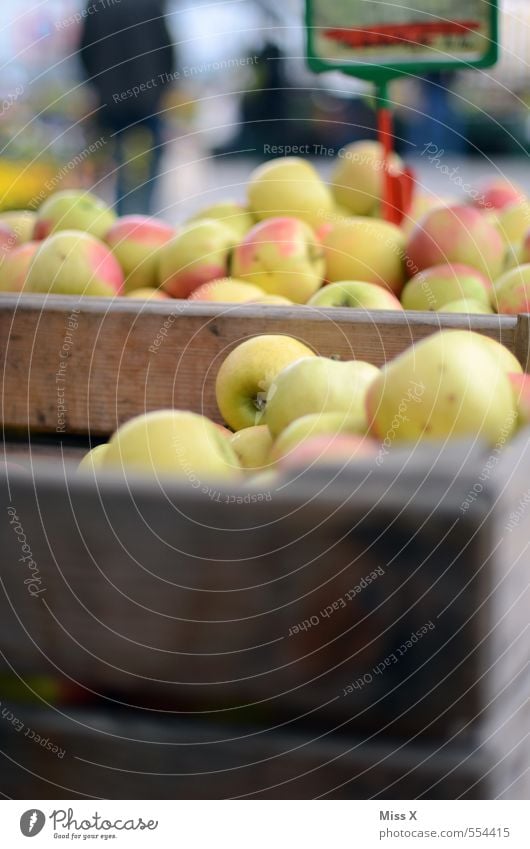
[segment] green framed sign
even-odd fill
[[[498,59],[498,12],[499,0],[306,0],[307,55],[309,67],[316,72],[338,71],[364,79],[382,83],[402,75],[427,73],[435,70],[489,67]]]

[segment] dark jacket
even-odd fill
[[[96,90],[102,107],[97,115],[101,123],[115,130],[120,130],[132,123],[145,119],[158,111],[165,87],[171,84],[175,68],[174,48],[165,18],[165,0],[88,0],[83,25],[80,48],[80,58],[88,80]]]

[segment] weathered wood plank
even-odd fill
[[[404,350],[409,344],[441,328],[470,328],[500,340],[514,351],[517,318],[505,316],[468,316],[431,313],[367,312],[343,309],[290,308],[200,304],[176,301],[172,303],[141,303],[123,299],[117,302],[52,296],[25,296],[0,296],[0,325],[2,385],[1,419],[6,429],[108,435],[123,421],[140,412],[163,407],[184,407],[219,419],[213,389],[217,369],[229,350],[247,337],[263,333],[295,335],[323,355],[364,359],[379,365]]]

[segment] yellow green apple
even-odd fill
[[[496,228],[506,244],[520,244],[523,240],[530,227],[530,204],[528,200],[524,199],[511,204],[498,211],[496,215]]]
[[[233,278],[227,277],[215,280],[203,284],[193,291],[189,297],[189,301],[206,301],[230,303],[242,303],[255,300],[263,296],[263,290],[254,284]]]
[[[36,219],[36,213],[29,210],[13,210],[11,211],[5,211],[0,213],[0,224],[9,226],[13,232],[17,246],[32,240]]]
[[[515,427],[516,412],[513,394],[509,379],[499,360],[492,356],[480,335],[470,331],[446,330],[434,334],[412,346],[385,366],[367,391],[367,411],[372,433],[382,439],[385,447],[395,442],[415,441],[424,439],[469,438],[480,438],[491,444],[507,439]]]
[[[250,228],[256,223],[256,219],[248,209],[236,201],[227,200],[204,208],[190,218],[190,222],[206,218],[221,220],[224,224],[233,230],[235,243],[241,241]]]
[[[102,200],[88,191],[70,189],[53,193],[43,202],[37,210],[33,238],[39,240],[43,239],[53,233],[64,230],[77,230],[86,232],[98,238],[103,239],[116,219],[114,211]]]
[[[347,307],[355,309],[376,310],[391,310],[404,311],[399,299],[391,292],[375,284],[361,281],[351,281],[347,280],[329,284],[320,289],[308,302],[308,306],[333,307]]]
[[[358,360],[346,361],[339,361],[323,357],[302,358],[287,366],[279,372],[271,383],[266,401],[265,414],[265,421],[275,439],[294,420],[311,413],[321,414],[335,412],[341,413],[357,423],[359,431],[365,430],[367,426],[365,400],[367,388],[379,374],[379,369],[372,364]]]
[[[530,312],[530,263],[525,263],[504,273],[495,281],[492,294],[492,303],[498,313],[511,314],[515,315]]]
[[[389,289],[399,296],[405,279],[405,236],[400,228],[389,222],[363,217],[352,217],[334,222],[332,227],[323,239],[326,268],[325,277],[330,282],[349,280],[370,282]]]
[[[462,299],[451,301],[438,308],[437,312],[454,313],[477,314],[493,314],[493,310],[489,305],[482,302],[477,299],[469,298],[462,298]]]
[[[292,306],[293,302],[287,298],[279,295],[263,295],[257,298],[252,299],[251,303],[267,305],[280,306]]]
[[[170,296],[161,290],[153,287],[142,287],[125,293],[125,297],[140,300],[170,300]]]
[[[235,247],[232,259],[231,271],[234,276],[257,285],[267,294],[284,296],[296,303],[306,303],[322,284],[324,273],[324,260],[322,246],[309,226],[302,221],[291,217],[267,218],[253,227],[240,244]]]
[[[160,247],[168,242],[175,234],[174,228],[158,219],[142,215],[127,215],[116,220],[105,235],[105,241],[109,246],[122,267],[125,277],[125,291],[130,292],[138,288],[153,287],[157,286],[158,256]]]
[[[26,277],[25,290],[34,293],[67,294],[101,296],[113,296],[121,293],[123,282],[123,273],[118,262],[108,247],[98,239],[85,232],[64,230],[53,234],[41,242],[34,255]]]
[[[202,284],[227,276],[229,259],[235,241],[233,231],[220,220],[210,219],[201,219],[184,226],[170,241],[165,243],[159,250],[158,271],[158,279],[161,286],[174,298],[186,298]]]
[[[406,283],[401,295],[401,303],[406,310],[438,311],[447,303],[467,298],[478,301],[486,306],[490,305],[491,281],[475,268],[455,263],[437,265],[419,272]]]
[[[270,451],[269,458],[271,462],[278,462],[302,442],[321,434],[347,433],[364,434],[367,427],[366,416],[361,417],[355,415],[351,417],[343,412],[329,412],[327,413],[310,413],[294,420],[282,430],[274,442]]]
[[[235,431],[255,425],[263,423],[263,414],[269,389],[279,372],[289,364],[303,357],[315,356],[309,347],[293,337],[281,335],[263,335],[249,338],[240,344],[230,352],[221,365],[216,378],[216,396],[218,407],[225,422]]]
[[[380,204],[383,190],[384,157],[382,145],[375,141],[357,141],[342,148],[338,153],[335,167],[330,178],[331,188],[335,201],[342,207],[347,209],[350,214],[365,216],[373,214]],[[390,167],[394,172],[399,173],[403,170],[403,162],[395,153],[390,160]]]
[[[106,452],[107,446],[107,442],[94,447],[86,454],[84,456],[78,466],[77,471],[81,473],[93,473],[104,467],[103,466],[103,458]]]
[[[231,445],[238,457],[241,467],[249,471],[257,472],[266,468],[269,464],[269,456],[272,446],[272,437],[268,428],[266,425],[257,425],[244,428],[233,434],[230,438]]]
[[[306,160],[296,157],[282,157],[263,164],[256,168],[250,176],[247,188],[248,206],[253,215],[259,220],[274,217],[296,217],[314,228],[319,226],[325,216],[333,210],[334,205],[331,192],[312,165]]]
[[[227,438],[221,434],[212,421],[203,416],[191,412],[179,410],[160,410],[137,416],[118,428],[110,440],[102,457],[102,468],[114,468],[129,472],[138,472],[156,476],[167,475],[180,479],[186,479],[193,488],[200,488],[205,478],[217,478],[236,479],[241,476],[241,468],[236,455]]]
[[[425,269],[442,264],[462,264],[476,269],[489,279],[497,277],[503,267],[505,246],[498,231],[481,211],[471,206],[458,205],[449,207],[438,208],[426,213],[418,222],[410,234],[407,246],[408,266],[414,274]]]

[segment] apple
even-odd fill
[[[186,298],[202,284],[227,276],[229,259],[234,243],[233,231],[222,222],[214,219],[201,219],[184,226],[171,240],[161,247],[159,254],[159,265],[158,269],[159,283],[173,298]]]
[[[167,294],[159,289],[152,287],[142,287],[125,293],[125,297],[141,300],[171,300]]]
[[[437,265],[420,272],[407,282],[401,295],[401,303],[405,309],[410,310],[436,311],[452,301],[470,298],[478,301],[486,306],[490,304],[491,281],[476,269],[462,264],[455,263]]]
[[[395,310],[402,311],[403,307],[397,297],[389,291],[371,283],[356,281],[340,281],[325,286],[316,293],[308,302],[308,306],[329,307],[347,307],[355,309],[376,310]]]
[[[331,192],[310,163],[298,157],[284,157],[262,164],[251,173],[247,187],[248,206],[253,215],[259,220],[288,216],[298,218],[312,227],[318,227],[327,213],[332,212],[334,204]]]
[[[179,410],[158,410],[137,416],[120,426],[110,440],[102,457],[102,469],[120,468],[127,472],[141,472],[156,476],[169,474],[172,479],[185,478],[193,488],[200,488],[204,477],[236,479],[241,476],[241,469],[236,455],[229,442],[206,417],[191,412]]]
[[[287,298],[279,295],[264,295],[254,299],[249,303],[258,304],[278,306],[292,306],[293,302]]]
[[[231,268],[233,276],[257,285],[268,294],[281,295],[296,303],[305,303],[322,284],[324,272],[324,261],[322,247],[310,227],[302,221],[295,218],[280,217],[266,219],[253,227],[247,234],[244,240],[234,248]]]
[[[503,273],[529,261],[530,257],[530,251],[527,255],[524,244],[507,244],[505,254],[503,266]]]
[[[28,272],[32,261],[36,252],[40,245],[39,242],[34,241],[21,244],[5,255],[0,262],[0,291],[5,292],[20,292],[24,289]]]
[[[490,356],[494,358],[497,364],[506,374],[515,373],[522,373],[523,369],[517,358],[507,347],[491,337],[480,334],[474,334],[474,340],[477,345],[481,346],[488,352]]]
[[[354,215],[371,215],[377,210],[381,201],[383,192],[384,156],[382,145],[377,141],[357,141],[339,150],[335,167],[330,180],[332,193],[335,201]],[[395,173],[403,172],[403,162],[395,153],[390,160],[390,167]]]
[[[250,427],[244,428],[232,435],[230,441],[242,468],[249,471],[261,471],[269,466],[268,459],[272,446],[272,437],[268,428],[266,425],[256,425]]]
[[[463,264],[476,269],[489,279],[493,279],[501,272],[504,258],[504,244],[497,230],[477,208],[462,205],[436,209],[428,213],[417,223],[410,236],[407,247],[408,266],[415,274],[425,269],[442,264],[452,263]]]
[[[480,335],[470,331],[446,330],[434,334],[413,345],[385,366],[367,391],[367,412],[373,434],[383,440],[383,446],[396,442],[466,437],[483,439],[492,444],[508,437],[515,427],[516,413],[515,404],[509,378],[497,359],[489,352]]]
[[[175,234],[174,228],[160,220],[142,215],[129,215],[117,219],[105,235],[105,241],[119,262],[125,275],[125,291],[129,292],[138,288],[153,287],[157,286],[158,260],[158,255],[160,247],[168,242]]]
[[[72,190],[61,191],[49,196],[37,210],[33,238],[37,240],[41,240],[53,233],[64,230],[78,230],[86,232],[98,238],[103,239],[116,219],[114,211],[105,203],[92,193],[82,190]]]
[[[530,203],[525,199],[509,205],[497,212],[495,226],[505,243],[509,245],[513,244],[517,245],[522,242],[530,226]]]
[[[0,259],[16,247],[18,243],[18,240],[15,231],[6,223],[0,222]]]
[[[277,462],[283,458],[297,446],[301,443],[318,435],[323,434],[349,433],[362,434],[366,432],[367,421],[364,416],[362,422],[357,416],[350,417],[343,412],[329,412],[327,413],[315,413],[307,414],[294,420],[283,429],[272,445],[270,456],[271,462]]]
[[[437,312],[452,313],[479,314],[493,314],[493,311],[489,305],[483,303],[476,299],[468,298],[463,298],[459,300],[455,300],[445,304],[437,309]]]
[[[430,194],[420,193],[415,193],[412,202],[411,207],[401,223],[400,226],[408,237],[419,220],[428,212],[434,209],[452,206],[458,203],[458,199],[454,197],[438,197]]]
[[[92,474],[103,467],[104,465],[103,459],[107,449],[107,442],[94,447],[83,457],[77,468],[77,472],[82,473],[88,472]]]
[[[530,263],[526,263],[510,270],[501,275],[495,282],[493,287],[492,302],[498,313],[511,314],[516,315],[520,313],[526,313],[530,312]]]
[[[380,448],[376,441],[365,436],[343,433],[333,433],[314,436],[303,441],[290,452],[279,460],[278,467],[280,471],[302,471],[314,465],[322,465],[343,467],[355,460],[370,458],[375,458]]]
[[[220,220],[233,231],[235,243],[241,241],[251,227],[256,223],[256,219],[248,209],[236,201],[228,200],[207,207],[192,216],[188,221],[191,222],[207,218]]]
[[[111,296],[120,294],[123,286],[123,273],[118,262],[106,245],[96,238],[85,232],[64,230],[56,233],[41,242],[33,258],[26,279],[26,291],[35,293],[68,294],[100,296]]]
[[[294,420],[311,413],[323,413],[338,412],[357,422],[360,432],[367,427],[365,404],[366,391],[371,382],[379,375],[379,368],[369,363],[355,360],[351,361],[338,361],[323,357],[302,358],[287,366],[279,372],[271,383],[266,400],[265,421],[275,439]]]
[[[479,187],[480,194],[474,200],[474,205],[483,209],[493,209],[500,210],[510,205],[524,200],[524,192],[519,188],[505,179],[496,179],[488,181]]]
[[[331,229],[323,239],[326,268],[326,279],[330,282],[349,280],[369,282],[389,289],[399,295],[405,279],[404,263],[405,253],[405,237],[400,228],[388,222],[362,217],[353,217],[336,221]]]
[[[189,301],[206,301],[230,303],[242,303],[254,300],[264,295],[263,290],[259,287],[250,283],[232,278],[227,277],[220,279],[211,281],[203,284],[193,291],[189,297]]]
[[[315,356],[311,349],[295,338],[282,335],[262,335],[247,339],[230,352],[221,365],[217,375],[215,388],[218,407],[224,420],[235,431],[258,424],[263,424],[262,418],[269,389],[279,372],[289,364],[303,357]]]
[[[0,225],[7,225],[13,232],[16,243],[18,245],[31,241],[33,237],[33,233],[37,214],[29,210],[14,210],[0,213]]]
[[[525,264],[530,263],[530,228],[525,234],[518,256],[520,260],[520,264]]]
[[[519,373],[510,373],[508,376],[511,383],[518,412],[518,427],[524,427],[530,426],[530,375]]]

